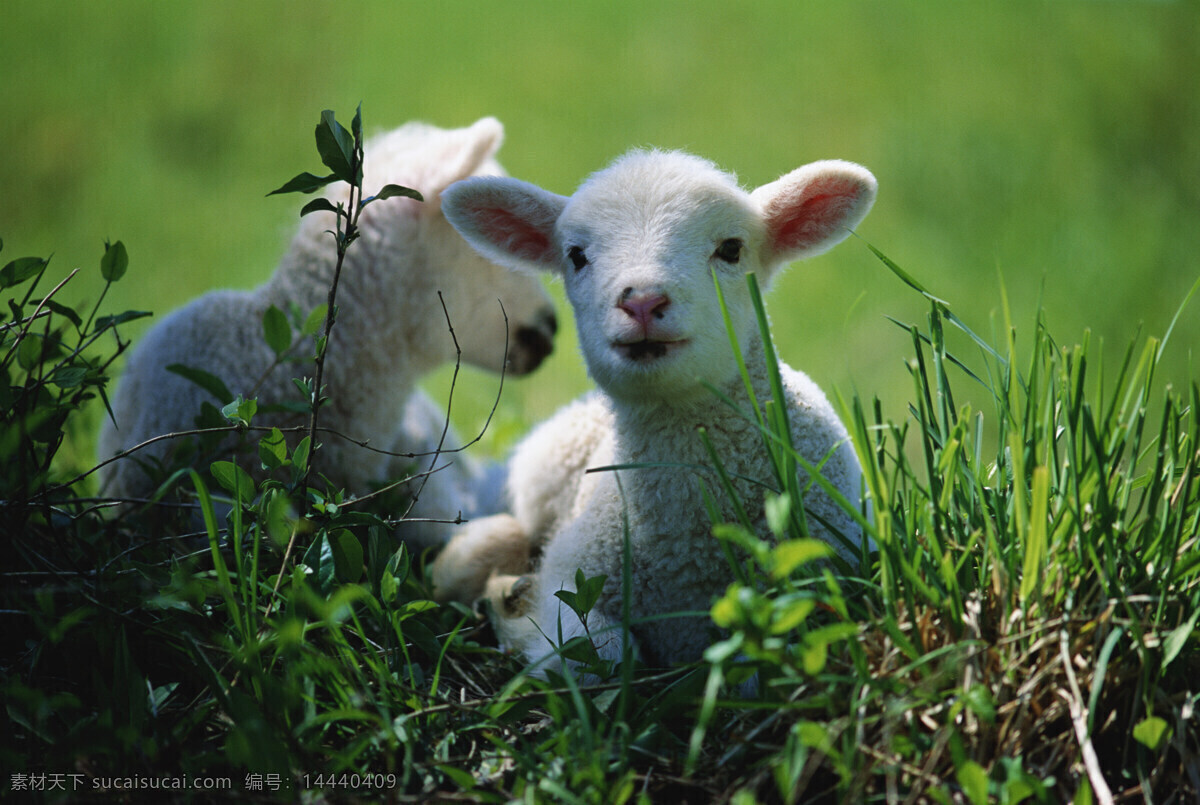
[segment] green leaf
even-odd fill
[[[329,168],[336,177],[351,184],[355,183],[355,176],[352,168],[354,149],[353,137],[335,118],[333,110],[324,110],[320,122],[316,128],[315,134],[317,148],[324,165]]]
[[[787,529],[791,513],[791,498],[785,493],[780,495],[768,494],[764,501],[764,511],[769,526],[773,534],[778,538],[783,539]]]
[[[461,793],[473,791],[476,786],[476,781],[472,774],[466,771],[444,764],[436,767],[454,784],[460,794]]]
[[[567,590],[559,590],[554,595],[569,606],[580,618],[584,618],[593,608],[598,601],[607,577],[602,575],[586,579],[581,569],[577,570],[575,581],[576,590],[574,592]]]
[[[302,472],[307,469],[308,462],[310,453],[311,441],[309,436],[304,436],[293,451],[292,458],[293,465]]]
[[[32,371],[38,364],[41,360],[42,356],[43,343],[41,338],[33,335],[28,335],[20,341],[17,352],[17,357],[18,365],[27,371]]]
[[[322,330],[326,317],[327,309],[327,304],[323,303],[313,309],[305,320],[301,329],[301,335],[308,336],[314,335]]]
[[[126,248],[122,242],[118,240],[114,244],[105,243],[105,252],[101,260],[100,267],[102,276],[106,281],[111,283],[119,281],[125,275],[128,265],[128,257]]]
[[[956,769],[956,779],[974,805],[987,805],[988,799],[988,784],[987,773],[981,765],[971,760],[966,760]]]
[[[300,212],[300,217],[306,216],[314,212],[323,211],[332,212],[336,214],[340,212],[339,207],[329,200],[323,197],[320,197],[310,202],[303,207]]]
[[[335,565],[333,551],[327,534],[322,532],[317,540],[312,543],[302,559],[302,563],[310,569],[316,580],[317,590],[324,596],[328,596],[334,584],[335,578]]]
[[[342,529],[333,533],[329,539],[334,561],[336,579],[343,584],[354,583],[361,578],[363,570],[363,551],[362,546],[357,537],[350,531]]]
[[[395,197],[404,197],[423,202],[424,198],[420,192],[414,189],[394,184],[387,184],[374,195],[366,198],[360,204],[360,208],[372,202],[380,200],[384,200]]]
[[[78,329],[82,327],[83,323],[81,318],[75,310],[52,299],[46,298],[39,301],[37,304],[47,308],[57,314],[66,317]]]
[[[1164,653],[1161,667],[1165,670],[1168,665],[1177,657],[1192,634],[1196,627],[1197,618],[1200,617],[1200,610],[1192,615],[1192,617],[1170,632],[1163,643]]]
[[[362,104],[361,100],[356,108],[355,114],[352,120],[351,131],[354,143],[361,143],[362,139]]]
[[[244,399],[239,395],[220,410],[223,417],[233,423],[244,427],[249,425],[257,410],[257,402],[254,398]]]
[[[964,696],[964,701],[968,709],[988,725],[994,723],[996,714],[996,706],[991,692],[985,685],[975,684],[968,689]]]
[[[153,313],[145,311],[125,311],[118,314],[107,316],[98,317],[96,320],[96,332],[100,332],[107,329],[129,321],[152,316]]]
[[[271,195],[298,192],[308,194],[316,191],[337,180],[337,176],[333,174],[325,176],[319,176],[306,172],[298,175],[277,189],[267,194]]]
[[[234,400],[234,395],[220,378],[206,371],[176,363],[166,366],[166,370],[183,377],[203,388],[215,397],[222,405],[226,405]]]
[[[805,643],[801,648],[801,659],[804,672],[810,676],[815,676],[825,669],[828,652],[827,643],[819,642],[811,645]]]
[[[274,305],[270,305],[263,314],[263,331],[266,342],[278,358],[291,347],[291,328],[286,316],[282,310]]]
[[[225,490],[229,492],[242,502],[247,503],[253,500],[255,493],[255,486],[249,474],[232,462],[223,460],[214,462],[210,466],[210,471],[213,477]]]
[[[62,366],[55,370],[50,377],[49,381],[63,389],[79,387],[86,378],[89,371],[85,368],[79,367]]]
[[[796,598],[781,606],[778,606],[772,614],[772,622],[770,628],[771,634],[778,635],[786,634],[796,628],[806,620],[816,607],[816,602],[810,598]]]
[[[778,544],[771,552],[771,576],[775,579],[785,578],[802,565],[821,559],[827,558],[833,554],[833,549],[826,543],[819,540],[809,538],[790,540]]]
[[[258,450],[260,459],[265,470],[272,470],[283,466],[287,460],[287,446],[285,437],[278,428],[273,426],[269,434],[260,439]]]
[[[49,262],[39,257],[25,257],[8,262],[0,271],[0,288],[8,288],[22,283],[40,273]]]
[[[1171,728],[1167,721],[1157,716],[1150,716],[1133,727],[1132,734],[1133,738],[1151,750],[1157,752],[1171,736]]]

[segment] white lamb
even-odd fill
[[[329,402],[322,408],[321,427],[390,451],[416,453],[434,450],[442,433],[444,412],[415,387],[421,375],[455,358],[455,347],[437,294],[441,292],[465,362],[497,372],[502,368],[507,340],[509,373],[529,373],[551,352],[556,323],[549,297],[535,278],[521,276],[484,260],[453,230],[440,211],[439,194],[449,184],[473,175],[503,175],[494,157],[504,132],[497,120],[487,117],[464,129],[446,130],[415,122],[371,140],[365,148],[364,189],[368,195],[389,182],[419,189],[425,203],[397,197],[368,205],[360,221],[361,237],[348,248],[337,294],[338,316],[329,341],[324,376]],[[112,403],[115,425],[107,421],[97,450],[102,460],[158,435],[190,429],[203,400],[220,405],[206,390],[165,367],[178,362],[221,378],[233,394],[258,397],[260,406],[300,398],[290,378],[312,373],[311,340],[299,350],[306,362],[283,364],[266,373],[275,356],[263,338],[263,314],[271,304],[285,311],[295,305],[304,315],[326,302],[336,259],[332,212],[307,215],[276,271],[265,284],[251,291],[215,291],[195,300],[152,327],[132,353]],[[373,452],[327,432],[321,435],[316,469],[353,494],[364,494],[373,482],[400,477],[414,469],[414,461]],[[489,507],[471,496],[480,494],[481,471],[462,456],[447,455],[440,463],[454,465],[431,475],[414,514],[446,519]],[[129,456],[105,467],[101,489],[117,498],[142,498],[153,490],[152,478]],[[162,441],[131,456],[142,462],[164,458],[174,446]],[[308,420],[304,415],[256,417],[255,424],[299,425]],[[328,196],[344,202],[348,187],[332,185]],[[445,447],[458,447],[452,434]]]
[[[509,514],[476,520],[449,543],[434,566],[435,594],[442,599],[489,599],[502,645],[537,663],[553,655],[554,643],[586,633],[582,622],[554,593],[575,588],[576,571],[608,578],[596,608],[588,617],[586,631],[605,660],[620,657],[623,520],[627,517],[632,549],[632,635],[642,658],[657,664],[693,660],[712,642],[709,618],[655,618],[670,612],[706,612],[733,577],[706,513],[694,467],[712,464],[696,430],[702,425],[765,534],[762,485],[772,479],[759,432],[702,385],[704,380],[749,407],[712,282],[716,272],[760,404],[771,396],[767,367],[744,275],[753,271],[766,282],[787,262],[821,253],[843,240],[867,213],[877,192],[874,176],[861,166],[833,160],[806,165],[749,194],[709,162],[678,152],[634,151],[588,179],[570,199],[510,178],[470,179],[448,187],[442,198],[446,217],[484,256],[518,269],[542,269],[560,275],[576,316],[582,352],[598,390],[569,405],[533,431],[518,448],[509,464]],[[861,469],[845,430],[822,392],[803,374],[782,365],[793,443],[849,501],[860,501]],[[804,498],[811,533],[851,558],[862,534],[853,519],[814,484]],[[650,467],[587,473],[588,468],[631,464]],[[734,519],[728,499],[723,501],[725,518]],[[719,490],[710,470],[709,488]]]

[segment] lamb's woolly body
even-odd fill
[[[518,521],[545,523],[536,533],[547,539],[534,585],[570,585],[578,568],[588,577],[608,577],[599,612],[604,619],[590,618],[589,628],[602,650],[619,653],[618,633],[599,636],[603,623],[620,624],[624,518],[629,521],[633,559],[631,617],[636,621],[665,613],[706,611],[731,581],[729,564],[712,532],[700,489],[700,477],[720,501],[726,521],[737,519],[713,472],[688,469],[711,464],[695,429],[702,424],[731,477],[772,483],[772,472],[760,447],[762,435],[744,417],[721,404],[687,406],[676,410],[665,404],[640,409],[613,407],[610,399],[597,394],[566,408],[528,437],[541,444],[567,442],[578,452],[566,463],[535,465],[522,444],[510,465],[510,495]],[[823,476],[853,500],[858,500],[860,470],[845,430],[822,393],[805,374],[782,367],[786,393],[791,401],[793,444],[810,462],[821,465]],[[644,654],[652,660],[697,658],[709,641],[710,619],[703,617],[683,621],[675,618],[634,628]],[[823,521],[852,541],[859,533],[850,516],[822,493],[810,493],[804,501],[813,528],[850,559],[849,549],[818,523]],[[581,632],[574,615],[552,594],[559,586],[531,593],[541,607],[534,619],[551,635],[561,620],[567,637]],[[762,508],[763,488],[744,480],[734,482],[761,534],[769,533]],[[760,406],[772,396],[762,356],[747,364]],[[532,658],[549,652],[550,647],[537,635],[518,630]],[[577,468],[630,465],[663,464],[670,466],[584,473]],[[721,391],[749,408],[740,378]],[[567,507],[561,512],[530,506],[532,494]],[[587,433],[591,441],[581,445],[580,433]]]
[[[634,152],[587,180],[570,200],[513,180],[473,180],[456,184],[443,196],[449,220],[482,252],[516,267],[531,265],[560,272],[576,313],[581,349],[599,390],[572,404],[538,428],[519,446],[509,466],[510,512],[493,521],[503,534],[504,562],[495,562],[492,572],[461,573],[463,566],[487,570],[486,522],[452,543],[434,567],[435,593],[444,598],[490,598],[502,641],[535,662],[552,653],[554,643],[585,633],[583,624],[554,594],[573,587],[576,572],[608,578],[597,608],[588,616],[587,628],[603,657],[619,658],[624,522],[629,523],[633,633],[645,657],[664,662],[695,659],[709,642],[711,622],[707,617],[656,619],[671,612],[705,612],[733,579],[702,502],[699,478],[703,478],[731,521],[736,517],[720,489],[696,429],[703,426],[764,535],[763,491],[774,483],[757,429],[706,388],[703,379],[749,408],[712,283],[718,278],[759,405],[771,398],[768,372],[743,274],[754,271],[767,283],[784,261],[821,252],[844,238],[870,208],[876,185],[867,170],[844,162],[813,163],[749,195],[707,161],[679,153]],[[844,428],[819,388],[803,374],[781,364],[794,445],[849,501],[858,501],[861,471]],[[801,473],[810,532],[848,557],[853,552],[833,532],[856,544],[862,537],[851,517]],[[514,529],[525,531],[533,567],[515,568]],[[586,469],[630,464],[661,465],[593,472]],[[518,583],[512,574],[533,571],[529,581]]]
[[[424,124],[410,124],[371,141],[366,148],[364,187],[368,194],[390,182],[420,189],[427,203],[396,198],[369,204],[360,221],[360,238],[348,249],[338,287],[339,315],[328,346],[324,378],[330,401],[322,411],[322,426],[385,450],[414,453],[435,449],[445,416],[415,387],[422,374],[456,357],[438,295],[441,291],[466,362],[499,371],[508,340],[511,372],[530,372],[549,351],[555,323],[547,295],[536,281],[496,268],[467,246],[440,213],[438,194],[449,183],[473,175],[502,175],[493,155],[502,138],[502,127],[487,117],[467,129],[443,130]],[[291,378],[304,370],[290,363],[265,374],[274,357],[262,335],[263,314],[272,304],[287,312],[293,305],[305,314],[326,302],[335,264],[332,213],[317,213],[306,217],[274,274],[254,291],[214,291],[175,311],[149,331],[131,355],[113,403],[117,427],[108,424],[101,434],[99,454],[102,459],[157,435],[189,429],[202,401],[217,402],[199,387],[165,368],[174,362],[206,371],[224,380],[231,393],[258,397],[260,404],[296,398]],[[415,465],[411,459],[393,459],[326,434],[317,467],[352,493],[367,492],[370,482],[397,477]],[[455,466],[431,475],[422,509],[427,516],[453,517],[459,510],[470,513],[470,497],[483,475],[464,457],[447,457]],[[119,497],[142,497],[150,491],[148,476],[128,458],[109,465],[103,482],[106,493]],[[140,459],[164,456],[172,446],[164,443],[137,453]],[[303,416],[259,418],[280,425],[301,424]],[[345,186],[331,190],[329,197],[344,201]],[[507,339],[500,298],[510,323]],[[453,434],[445,446],[459,446]]]

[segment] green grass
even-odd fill
[[[11,791],[27,783],[19,774],[74,773],[67,784],[115,798],[111,778],[229,779],[231,795],[283,801],[322,794],[339,801],[360,795],[487,802],[828,801],[1103,802],[1107,793],[1156,801],[1193,798],[1200,790],[1200,748],[1194,679],[1200,668],[1200,474],[1196,470],[1199,386],[1178,394],[1155,379],[1168,336],[1131,345],[1115,376],[1093,373],[1091,346],[1056,343],[1039,316],[1025,351],[1013,347],[1022,328],[994,346],[903,269],[879,254],[928,304],[926,321],[895,329],[894,341],[911,346],[912,400],[907,418],[890,420],[877,401],[852,396],[842,406],[864,466],[872,513],[847,500],[878,548],[857,566],[821,564],[828,551],[807,538],[793,473],[805,460],[791,449],[777,399],[754,412],[778,475],[766,502],[774,538],[737,523],[715,525],[714,536],[728,544],[733,583],[711,610],[723,633],[698,664],[673,668],[587,666],[593,677],[536,679],[496,649],[484,623],[466,608],[433,604],[421,559],[397,549],[384,520],[350,506],[299,505],[306,458],[297,453],[275,457],[280,469],[256,489],[231,469],[183,476],[203,515],[203,531],[187,538],[188,520],[100,519],[92,500],[77,497],[51,460],[63,434],[39,431],[36,411],[54,388],[55,412],[72,417],[112,356],[63,352],[75,324],[17,317],[4,331],[5,367],[12,387],[3,423],[6,554],[3,616],[11,622],[1,691],[11,727],[0,748]],[[958,402],[963,386],[984,388],[987,410]],[[595,654],[576,641],[563,652],[586,665]],[[214,494],[233,503],[227,522],[215,517]],[[950,331],[962,334],[972,354],[948,349]]]

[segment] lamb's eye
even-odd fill
[[[743,240],[735,238],[731,238],[723,241],[719,244],[713,256],[729,264],[738,264],[743,246]]]
[[[577,246],[572,246],[568,251],[568,257],[571,261],[577,271],[585,267],[588,263],[588,259],[582,248]]]

